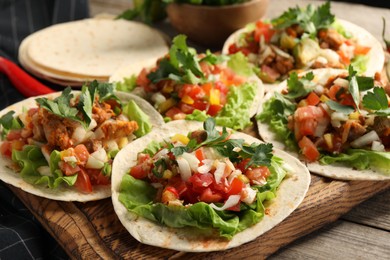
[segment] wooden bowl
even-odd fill
[[[266,12],[269,0],[251,0],[251,1],[240,4],[221,6],[208,6],[202,5],[180,4],[172,3],[167,6],[167,12],[171,25],[180,33],[186,34],[190,39],[206,47],[220,47],[230,34],[249,23],[260,19]]]

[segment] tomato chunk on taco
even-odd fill
[[[145,101],[136,96],[124,93],[114,93],[112,84],[94,82],[83,86],[82,91],[71,91],[70,87],[61,92],[28,99],[13,105],[2,111],[0,120],[2,141],[0,145],[1,151],[0,159],[1,163],[0,179],[33,194],[57,200],[84,201],[100,199],[110,196],[111,170],[112,162],[117,152],[129,142],[136,138],[146,134],[155,126],[163,123],[161,116]]]
[[[114,208],[122,223],[135,238],[143,243],[161,247],[184,251],[207,251],[222,250],[240,245],[256,238],[277,224],[290,214],[302,201],[310,183],[310,175],[307,169],[296,159],[281,151],[273,149],[272,144],[266,144],[251,136],[222,128],[216,128],[214,119],[209,118],[202,124],[198,122],[180,120],[171,122],[127,146],[116,157],[113,167],[112,197]]]

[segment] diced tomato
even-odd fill
[[[226,195],[230,189],[230,187],[228,181],[227,182],[226,178],[222,178],[220,182],[218,183],[217,184],[214,178],[213,183],[211,186],[211,187],[213,191],[217,191],[222,194],[224,194]]]
[[[180,196],[185,193],[188,189],[186,183],[182,180],[180,176],[173,176],[169,181],[169,185],[175,188],[179,195]]]
[[[144,67],[139,74],[136,80],[136,84],[139,86],[143,87],[146,91],[151,91],[151,87],[150,89],[149,85],[151,82],[147,77],[148,72],[147,71]]]
[[[182,111],[177,107],[173,107],[169,109],[165,114],[165,116],[170,117],[168,118],[174,119],[174,116],[182,113]]]
[[[333,100],[336,101],[337,101],[337,98],[339,94],[338,94],[341,88],[342,87],[338,85],[334,85],[330,87],[328,92],[327,93],[328,97]]]
[[[162,203],[167,203],[171,201],[173,201],[179,199],[179,195],[177,189],[171,186],[167,186],[162,193],[161,200]]]
[[[205,156],[203,152],[203,148],[198,148],[195,152],[195,154],[196,158],[200,161],[199,166],[202,166],[203,164],[203,162],[202,162],[205,158]]]
[[[150,159],[150,155],[146,153],[139,153],[137,159],[138,163],[144,163],[144,162],[149,160]]]
[[[229,54],[234,54],[238,52],[239,50],[239,49],[235,43],[234,43],[230,45],[228,49]]]
[[[346,91],[346,90],[341,87],[337,85],[333,85],[329,90],[327,94],[329,98],[330,98],[333,100],[338,102],[343,105],[353,106],[356,107],[352,95]]]
[[[240,161],[236,167],[238,169],[242,171],[240,172],[245,172],[246,168],[247,165],[250,160],[250,158],[245,158],[247,159],[243,159],[241,162]]]
[[[137,179],[142,179],[146,178],[150,170],[150,167],[144,163],[143,163],[135,165],[131,168],[129,174],[133,177]]]
[[[322,125],[328,122],[327,115],[324,110],[319,107],[313,106],[306,106],[304,107],[298,107],[294,114],[294,132],[296,140],[300,140],[302,136],[311,135],[315,135],[317,127],[320,121]]]
[[[271,24],[263,23],[262,21],[258,21],[257,23],[256,21],[256,27],[254,33],[254,38],[256,42],[259,42],[261,37],[262,36],[263,36],[266,43],[269,43],[275,31],[271,28],[272,26]]]
[[[210,188],[206,188],[201,194],[199,197],[199,200],[207,203],[211,203],[220,202],[222,200],[223,196],[221,194],[217,192],[213,192]]]
[[[365,55],[370,51],[371,47],[359,45],[356,45],[354,50],[354,54],[357,55]]]
[[[110,178],[104,175],[101,171],[102,170],[96,169],[85,169],[86,172],[90,178],[91,184],[94,185],[106,185],[110,184]]]
[[[308,137],[304,136],[298,143],[298,145],[300,148],[302,153],[306,158],[309,161],[315,161],[319,159],[320,154],[317,148],[314,144]]]
[[[194,106],[188,104],[182,103],[184,102],[179,102],[178,106],[181,111],[182,112],[186,114],[191,114],[194,110],[195,109]]]
[[[200,110],[200,111],[204,111],[208,109],[209,105],[207,101],[200,100],[196,100],[193,105],[194,108]]]
[[[1,144],[0,149],[0,151],[3,156],[10,158],[12,157],[12,142],[10,141],[5,141]]]
[[[74,148],[74,152],[76,157],[80,163],[80,164],[85,165],[87,162],[89,157],[89,153],[85,145],[83,144],[79,144]]]
[[[240,194],[245,185],[240,179],[236,178],[235,177],[230,185],[230,189],[228,193],[227,194],[228,196],[233,195]]]
[[[71,164],[67,162],[61,161],[59,164],[59,166],[61,170],[66,176],[70,176],[75,174],[79,172],[80,171],[80,167],[77,165],[71,165]]]
[[[244,174],[246,175],[252,184],[259,184],[263,183],[270,174],[270,171],[268,167],[264,166],[260,166],[255,168],[250,167],[246,170]]]
[[[339,55],[341,63],[343,63],[345,65],[349,65],[350,63],[350,59],[342,50],[338,50],[337,53]]]
[[[208,114],[211,116],[216,116],[221,109],[222,109],[223,105],[219,104],[220,105],[210,105],[208,110],[207,113]]]
[[[8,133],[6,138],[7,138],[8,141],[18,140],[22,138],[21,134],[21,130],[14,130],[16,129],[12,130]]]
[[[205,92],[204,91],[200,86],[196,85],[188,84],[184,84],[178,93],[179,98],[183,98],[186,94],[187,95],[194,100],[197,100],[202,98],[205,96]]]
[[[229,87],[226,86],[223,82],[219,81],[218,80],[215,84],[215,88],[221,91],[220,92],[220,93],[226,95],[229,91]],[[228,80],[233,81],[234,77],[234,75],[228,75]],[[226,75],[226,69],[224,72],[224,75]]]
[[[320,102],[320,99],[316,93],[312,92],[307,96],[306,100],[308,105],[315,106]]]
[[[188,180],[188,184],[189,182],[192,186],[192,189],[197,192],[201,193],[202,191],[208,187],[213,183],[214,179],[213,175],[210,173],[201,174],[199,173],[194,173]]]
[[[91,193],[93,189],[92,190],[92,185],[89,177],[87,173],[82,169],[78,172],[78,174],[77,179],[74,185],[76,188],[83,192],[87,193]]]

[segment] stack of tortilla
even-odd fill
[[[131,64],[137,64],[137,67],[145,67],[153,65],[158,57],[162,56],[168,52],[168,45],[164,36],[158,31],[140,23],[122,20],[100,19],[87,19],[54,25],[32,34],[24,39],[19,50],[19,60],[23,67],[33,74],[48,81],[65,86],[81,86],[84,82],[93,80],[108,81],[109,77],[119,68]]]

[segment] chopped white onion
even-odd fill
[[[218,162],[217,165],[216,169],[214,173],[214,177],[216,181],[217,184],[220,183],[225,171],[226,165],[226,164],[222,162]]]
[[[71,139],[75,142],[73,143],[78,144],[84,141],[86,137],[87,131],[83,126],[79,125],[74,129]]]
[[[242,194],[245,195],[241,197],[241,201],[249,205],[253,203],[255,201],[256,197],[257,190],[252,189],[249,185],[244,188],[243,187]]]
[[[320,49],[320,53],[319,56],[321,56],[327,59],[329,64],[338,64],[339,62],[339,55],[334,51],[330,49]]]
[[[221,207],[219,207],[212,203],[208,205],[211,205],[209,206],[216,210],[221,211],[234,206],[240,201],[240,195],[231,195],[227,200],[223,206]]]
[[[341,78],[336,78],[338,79],[334,80],[333,84],[334,82],[334,84],[344,88],[348,88],[349,86],[349,81],[345,79]]]
[[[209,159],[205,159],[203,160],[202,161],[203,165],[197,168],[197,171],[202,174],[204,174],[210,172],[211,169],[213,165],[214,161],[214,160]]]
[[[371,150],[375,151],[384,152],[385,152],[385,147],[381,142],[377,141],[373,141],[372,143]]]
[[[50,163],[50,152],[47,146],[42,146],[41,149],[41,151],[45,158],[48,163]]]
[[[117,142],[114,140],[110,140],[106,142],[105,145],[107,151],[110,151],[119,150],[119,148]]]
[[[155,107],[157,107],[166,100],[165,96],[160,93],[161,92],[157,92],[155,93],[151,96],[151,100],[154,104]]]
[[[203,151],[205,158],[216,160],[217,159],[223,159],[224,157],[220,154],[213,148],[209,147],[203,147]]]
[[[378,135],[375,131],[376,130],[373,130],[356,139],[350,143],[353,148],[358,148],[371,144],[375,141],[379,141],[380,139]]]
[[[322,85],[316,84],[314,90],[315,93],[320,96],[321,95],[324,93],[324,87]]]
[[[97,124],[96,120],[92,119],[91,120],[91,121],[88,127],[88,130],[90,130],[94,129],[97,125]]]
[[[185,181],[187,181],[191,176],[191,169],[189,164],[187,160],[186,161],[182,156],[176,158],[179,167],[181,178]]]
[[[166,157],[166,156],[169,152],[169,150],[165,148],[156,153],[153,157],[154,159],[158,160],[158,159]]]
[[[86,164],[86,168],[96,169],[100,169],[104,167],[104,163],[108,161],[107,154],[105,150],[101,147],[100,148],[91,154],[90,155]]]
[[[65,156],[67,157],[63,157],[63,160],[66,162],[72,162],[77,163],[77,158],[74,156]]]
[[[235,178],[240,175],[242,174],[241,170],[237,169],[235,170],[229,175],[228,180],[229,184],[231,184],[234,179]]]
[[[196,172],[198,168],[198,166],[200,162],[197,158],[193,153],[189,153],[185,152],[182,155],[182,157],[188,162],[190,167],[193,172]]]
[[[49,166],[41,166],[37,168],[37,172],[38,171],[40,175],[45,176],[52,176],[52,174]]]

